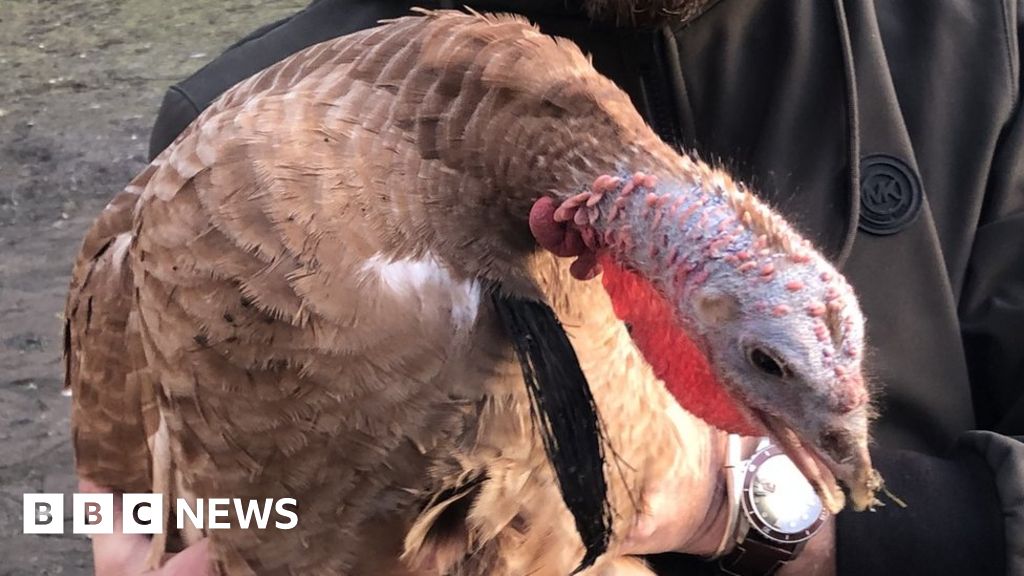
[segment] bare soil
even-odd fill
[[[150,127],[165,88],[188,75],[249,30],[292,13],[306,3],[301,0],[0,0],[0,575],[92,574],[88,540],[83,536],[30,536],[22,534],[22,495],[27,492],[56,492],[68,495],[67,511],[75,484],[69,438],[69,398],[62,396],[61,330],[63,305],[72,262],[86,229],[113,194],[144,166]]]

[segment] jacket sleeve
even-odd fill
[[[178,85],[174,85],[169,88],[164,96],[155,122],[150,135],[149,146],[149,161],[151,161],[173,142],[182,131],[197,117],[201,110]]]
[[[960,302],[959,312],[971,379],[979,427],[1013,435],[1024,435],[1024,112],[1021,108],[1020,53],[1019,47],[1011,68],[1016,76],[1010,78],[1011,85],[1008,89],[1015,92],[1016,110],[1004,129],[1001,142],[993,160],[986,197],[971,254]],[[1020,29],[1019,25],[1007,28],[1015,33]],[[1019,38],[1012,38],[1014,46],[1019,46]],[[1015,20],[1023,15],[1017,11]],[[1017,9],[1018,0],[1011,2]]]
[[[249,43],[259,44],[260,39],[277,28],[287,23],[296,16],[291,16],[260,27],[227,48],[215,61],[208,64],[184,81],[169,88],[165,94],[150,136],[149,147],[149,160],[151,161],[173,142],[177,137],[214,99],[233,85],[259,70],[259,68],[249,73],[246,67],[226,67],[216,64],[220,61],[230,57],[239,51],[251,51],[255,46]],[[261,67],[267,66],[287,56],[287,54],[275,55],[276,58]],[[203,88],[196,96],[190,95],[190,89],[194,90],[196,84]],[[248,44],[250,48],[242,48]]]
[[[311,45],[376,25],[379,20],[404,15],[412,3],[402,0],[315,0],[303,10],[290,17],[265,25],[234,44],[190,77],[170,88],[165,95],[150,137],[149,156],[151,160],[161,153],[204,109],[230,87],[269,66]]]
[[[837,518],[837,572],[839,576],[854,576],[872,574],[989,575],[1024,574],[1024,444],[1017,439],[988,432],[975,431],[964,434],[949,457],[941,458],[908,451],[875,450],[872,454],[876,466],[885,478],[887,489],[906,504],[904,508],[891,501],[872,512],[859,513],[843,512]]]

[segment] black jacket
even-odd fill
[[[754,187],[839,263],[860,296],[867,317],[872,376],[882,388],[874,456],[892,491],[911,505],[903,511],[892,506],[874,514],[842,514],[837,525],[839,574],[1024,574],[1024,445],[1009,436],[1024,435],[1024,116],[1021,111],[1020,6],[1013,0],[722,0],[682,29],[615,27],[588,22],[570,0],[481,0],[467,2],[476,9],[524,13],[550,33],[569,37],[593,56],[594,66],[630,93],[638,109],[665,140],[723,164]],[[409,6],[436,6],[445,2],[386,0],[318,0],[302,13],[260,29],[167,93],[150,144],[154,157],[215,98],[234,83],[304,47],[406,13]]]

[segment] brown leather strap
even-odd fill
[[[772,576],[786,562],[792,559],[801,547],[799,543],[787,544],[770,542],[760,537],[759,533],[751,532],[745,539],[719,561],[719,566],[722,573],[731,576]]]

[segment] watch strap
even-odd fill
[[[733,576],[771,576],[784,564],[795,557],[802,548],[804,543],[782,543],[772,542],[762,536],[754,530],[750,530],[745,538],[740,542],[727,554],[719,560],[719,566],[722,574]]]

